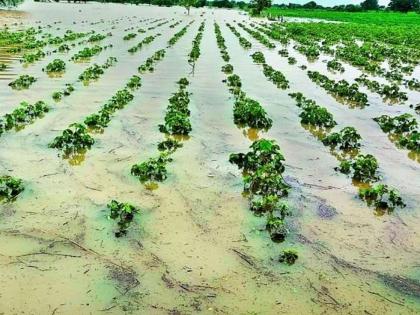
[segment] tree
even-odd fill
[[[420,8],[420,4],[419,0],[391,0],[389,4],[389,7],[390,9],[395,11],[406,12],[414,10],[418,10]]]
[[[250,4],[252,8],[252,14],[255,15],[260,15],[261,11],[266,8],[271,7],[271,0],[251,0]]]
[[[197,0],[181,0],[180,3],[180,5],[184,6],[187,10],[189,16],[190,13],[190,8],[196,6]]]
[[[378,1],[379,0],[365,0],[360,4],[362,8],[362,9],[367,10],[377,10],[379,8]]]
[[[315,1],[311,1],[303,5],[303,8],[312,9],[316,9],[318,6],[316,2]]]

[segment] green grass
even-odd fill
[[[420,14],[414,12],[406,13],[408,14],[403,13],[379,11],[357,12],[349,12],[333,11],[318,9],[313,10],[301,9],[288,9],[272,7],[264,11],[264,15],[292,17],[311,18],[355,23],[366,24],[395,25],[416,26],[420,28]]]

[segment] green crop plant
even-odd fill
[[[268,117],[266,112],[259,102],[249,98],[240,98],[235,101],[233,113],[235,124],[248,126],[252,128],[265,129],[269,129],[272,125],[272,119]]]
[[[360,154],[353,160],[343,160],[340,164],[338,170],[345,174],[352,174],[352,178],[361,182],[367,183],[377,181],[379,177],[377,171],[379,166],[377,161],[375,157],[369,154],[364,155]]]
[[[286,249],[284,250],[283,250],[279,257],[279,261],[280,263],[284,263],[288,265],[293,265],[296,261],[298,258],[298,254],[296,250],[292,249]]]
[[[401,197],[399,193],[395,189],[383,184],[379,184],[372,187],[367,188],[363,188],[359,190],[359,195],[361,199],[366,201],[369,206],[374,206],[377,210],[384,211],[393,211],[397,207],[403,208],[406,206]]]
[[[61,73],[65,71],[66,69],[66,65],[64,61],[59,59],[55,59],[47,65],[45,69],[45,72],[48,73]]]
[[[9,82],[9,86],[13,89],[18,90],[28,89],[33,83],[37,81],[38,80],[34,77],[29,75],[21,75],[15,80],[10,83]]]
[[[2,175],[4,176],[0,176],[0,201],[7,201],[5,202],[13,201],[20,193],[24,191],[24,185],[22,180],[17,178],[12,177],[7,175]]]
[[[108,211],[109,209],[109,214],[108,218],[117,221],[118,230],[114,233],[116,237],[120,237],[126,235],[129,227],[134,219],[134,215],[138,214],[140,211],[140,209],[128,203],[124,203],[116,201],[117,200],[113,200],[107,205]]]
[[[58,149],[63,150],[65,154],[69,155],[75,153],[84,149],[90,149],[94,143],[94,139],[87,133],[87,128],[83,125],[78,123],[74,123],[69,126],[69,128],[65,129],[60,136],[55,137],[53,141],[49,145],[50,148],[54,148]]]
[[[144,162],[138,164],[134,164],[131,169],[131,174],[139,178],[140,182],[155,181],[164,181],[167,177],[167,171],[166,167],[167,163],[172,161],[172,158],[169,157],[168,153],[162,153],[156,158],[151,158]]]
[[[346,150],[358,148],[360,147],[360,143],[361,137],[354,127],[346,127],[341,130],[337,132],[332,133],[322,139],[323,144],[330,146],[334,148],[338,146],[341,149]]]

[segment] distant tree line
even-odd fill
[[[315,1],[310,1],[304,5],[292,3],[286,4],[274,4],[273,7],[287,8],[296,9],[300,8],[305,9],[325,9],[339,11],[356,12],[360,12],[370,10],[388,10],[404,12],[413,11],[420,11],[420,0],[391,0],[388,7],[380,6],[379,7],[378,0],[365,0],[359,4],[355,4],[339,5],[331,7],[325,7],[316,3]]]

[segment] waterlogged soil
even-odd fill
[[[22,101],[46,100],[52,111],[20,131],[4,133],[0,139],[0,172],[24,179],[26,189],[15,202],[0,205],[0,313],[9,314],[219,314],[415,314],[420,312],[420,236],[418,232],[420,191],[418,159],[395,147],[371,118],[384,114],[412,112],[407,105],[389,106],[367,90],[371,106],[361,110],[349,109],[311,82],[298,65],[306,64],[309,69],[327,73],[324,55],[318,62],[310,63],[290,47],[290,54],[299,60],[292,66],[274,50],[269,51],[238,28],[242,35],[252,42],[253,48],[246,52],[224,23],[249,19],[236,11],[192,9],[190,17],[180,8],[101,4],[33,3],[27,2],[16,12],[0,11],[0,23],[15,29],[39,25],[60,36],[68,29],[86,32],[113,33],[100,43],[114,45],[86,63],[67,62],[66,72],[60,77],[51,78],[41,71],[54,58],[68,59],[83,46],[76,46],[67,54],[54,53],[29,66],[21,65],[16,57],[1,51],[0,62],[7,63],[7,69],[0,73],[0,115],[10,112]],[[334,171],[337,161],[327,148],[299,123],[299,110],[288,95],[290,91],[301,92],[329,109],[340,126],[355,126],[363,138],[363,151],[377,156],[384,182],[399,189],[407,203],[407,208],[380,216],[357,198],[357,188],[349,178]],[[247,200],[242,194],[242,178],[236,167],[228,162],[229,153],[246,151],[252,141],[261,136],[276,139],[286,159],[286,180],[292,187],[289,201],[293,213],[289,220],[291,232],[284,244],[272,243],[264,229],[264,219],[256,217],[248,210]],[[96,110],[120,88],[155,51],[166,47],[169,38],[193,19],[190,29],[168,52],[152,73],[141,74],[143,86],[135,94],[134,100],[118,112],[79,165],[71,165],[48,146],[49,142],[71,123],[79,121]],[[174,162],[168,165],[169,179],[151,191],[130,174],[131,165],[156,155],[156,144],[163,139],[157,127],[163,121],[167,100],[177,89],[176,80],[186,76],[190,82],[192,134],[174,155]],[[244,91],[263,105],[275,123],[268,133],[239,129],[233,123],[232,113],[233,101],[223,81],[222,63],[214,34],[214,20],[220,25],[235,72],[241,77]],[[112,199],[132,203],[142,209],[125,238],[114,238],[115,224],[107,218],[106,204]],[[102,63],[112,55],[119,61],[88,87],[76,82],[74,93],[55,104],[50,93],[75,80],[90,63]],[[268,64],[282,71],[290,82],[291,89],[283,92],[267,80],[249,56],[255,50],[263,50]],[[200,57],[193,68],[187,61],[198,27],[204,19],[205,24]],[[7,84],[24,73],[39,78],[28,90],[14,91]],[[288,246],[299,250],[299,259],[294,266],[286,266],[277,262],[280,251]],[[129,41],[121,39],[128,33],[157,24],[157,18],[172,21]],[[158,33],[162,35],[133,55],[126,51],[144,37]],[[346,64],[346,73],[335,76],[353,80],[360,72]],[[419,93],[409,94],[410,102],[419,101]],[[168,26],[179,20],[183,22],[174,28]]]

